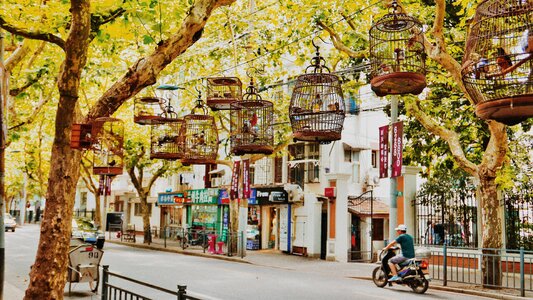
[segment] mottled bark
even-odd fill
[[[30,283],[25,295],[25,299],[62,299],[66,278],[68,262],[67,258],[70,241],[72,215],[76,186],[78,180],[81,155],[79,151],[70,148],[70,138],[71,126],[75,117],[75,110],[81,74],[86,62],[90,27],[90,6],[88,0],[71,0],[72,25],[66,43],[70,47],[66,48],[65,58],[59,75],[58,88],[60,96],[55,125],[55,136],[52,149],[46,207],[41,225],[41,234],[35,263],[32,268],[30,275]]]

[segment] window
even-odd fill
[[[254,165],[250,165],[249,170],[249,175],[250,185],[254,185],[255,183],[255,167]]]
[[[373,168],[378,168],[378,150],[372,150],[371,157],[371,163]]]
[[[372,240],[384,240],[384,219],[372,219]]]
[[[347,162],[351,162],[352,160],[351,153],[351,149],[344,149],[344,161]]]
[[[352,180],[357,183],[360,182],[360,159],[359,161],[360,155],[360,151],[351,151],[352,156],[351,154],[353,165],[353,169]]]
[[[317,143],[311,143],[307,144],[303,143],[289,145],[290,159],[292,161],[303,161],[289,164],[289,182],[297,184],[303,187],[303,183],[314,183],[319,182],[320,168],[319,164],[320,154],[320,145]]]
[[[283,181],[282,168],[283,162],[283,158],[281,157],[276,157],[274,160],[274,182],[277,183],[282,183]]]
[[[137,216],[142,216],[141,203],[135,203],[134,210],[134,215]],[[148,214],[151,215],[152,213],[152,204],[150,203],[148,203]]]

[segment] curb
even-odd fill
[[[507,300],[521,300],[528,299],[528,297],[521,297],[517,296],[500,294],[492,293],[484,291],[480,291],[468,289],[454,288],[456,287],[440,286],[430,285],[429,289],[445,291],[476,296],[478,296],[496,299]],[[359,277],[348,277],[355,279],[372,281],[372,277]]]
[[[106,240],[106,242],[126,246],[143,249],[155,250],[157,251],[182,254],[186,255],[202,257],[215,259],[228,261],[249,264],[253,264],[240,258],[224,256],[225,255],[211,255],[213,254],[195,252],[170,248],[166,248],[157,246],[141,244],[134,244],[126,242],[114,241]]]

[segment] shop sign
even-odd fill
[[[187,202],[189,202],[193,204],[218,204],[219,190],[218,188],[210,188],[208,189],[204,189],[188,190],[187,195],[188,200],[191,200]]]
[[[248,199],[248,204],[251,205],[257,205],[259,204],[256,196],[257,192],[257,190],[255,189],[251,189],[250,196]]]
[[[230,202],[230,200],[228,192],[226,189],[220,189],[219,192],[218,200],[218,204],[229,204]]]
[[[391,149],[392,155],[392,166],[391,177],[396,177],[401,176],[402,162],[403,138],[403,122],[397,122],[392,124],[392,145]]]
[[[327,197],[336,197],[336,188],[334,187],[326,187],[324,191],[324,196]]]
[[[232,175],[231,186],[230,195],[231,199],[235,199],[238,198],[239,179],[240,169],[240,161],[235,161],[233,167],[233,171]]]
[[[249,194],[251,193],[250,188],[249,166],[249,159],[241,161],[243,162],[243,198],[248,198],[252,195]]]
[[[159,193],[158,195],[158,199],[157,201],[158,205],[168,205],[183,204],[185,201],[185,195],[182,193]]]
[[[384,125],[386,126],[379,127],[379,178],[387,178],[388,176],[388,134],[389,129],[388,125]]]
[[[287,203],[288,201],[288,194],[284,189],[280,187],[281,188],[257,188],[256,191],[256,198],[258,202],[262,204],[283,203]]]

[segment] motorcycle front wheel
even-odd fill
[[[429,282],[423,277],[418,280],[415,280],[410,286],[415,293],[420,294],[424,294],[427,290],[429,287]]]
[[[377,287],[385,287],[387,284],[387,276],[381,267],[377,267],[373,270],[372,277],[373,281]]]

